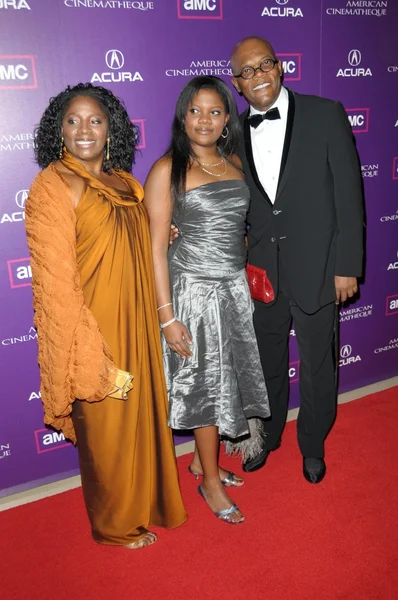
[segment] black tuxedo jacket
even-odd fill
[[[266,269],[277,296],[279,284],[279,268],[282,263],[285,284],[289,294],[303,311],[310,314],[335,300],[334,275],[358,277],[362,274],[363,250],[363,208],[362,185],[360,167],[352,133],[347,116],[341,103],[314,96],[297,94],[289,90],[289,111],[276,200],[273,205],[261,184],[254,164],[249,125],[247,119],[249,108],[240,116],[245,138],[239,153],[251,192],[251,201],[248,217],[249,262]]]

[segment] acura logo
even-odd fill
[[[290,1],[288,0],[276,0],[276,3],[280,5],[285,5]]]
[[[17,192],[15,196],[15,201],[18,207],[19,207],[24,210],[26,201],[29,193],[29,190],[25,189]]]
[[[108,67],[109,68],[114,70],[123,68],[124,62],[124,56],[122,52],[118,50],[114,49],[108,50],[105,56],[105,60]]]
[[[349,52],[348,57],[348,61],[350,65],[354,67],[358,66],[361,62],[361,54],[359,50],[355,49]]]
[[[341,347],[340,354],[341,358],[346,358],[350,356],[352,352],[352,347],[349,345],[345,345]]]

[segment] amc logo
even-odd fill
[[[139,145],[135,146],[137,150],[146,148],[146,147],[145,124],[143,119],[133,119],[132,122],[134,124],[139,128],[140,134],[140,140]]]
[[[346,111],[351,126],[354,133],[359,133],[368,132],[369,128],[369,116],[370,108],[347,108]]]
[[[302,61],[302,54],[296,53],[291,54],[277,53],[277,57],[281,61],[284,74],[284,81],[301,81]]]
[[[393,178],[394,180],[398,180],[398,157],[394,157],[393,160]]]
[[[0,90],[27,89],[34,89],[38,88],[35,61],[34,55],[0,55]]]
[[[32,273],[30,263],[30,258],[22,258],[18,259],[7,260],[8,271],[10,286],[13,289],[22,287],[31,286],[32,278]]]
[[[223,19],[223,0],[177,0],[177,11],[178,19],[214,19],[219,20]]]
[[[40,429],[34,431],[37,453],[40,454],[51,451],[66,447],[70,447],[72,445],[65,440],[64,434],[61,432],[53,431],[49,429]]]
[[[386,316],[391,316],[397,314],[398,314],[398,294],[394,294],[396,295],[388,296],[386,299]]]
[[[299,367],[300,361],[294,361],[289,363],[289,372],[288,370],[290,384],[298,381],[299,379]]]

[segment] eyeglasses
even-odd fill
[[[244,67],[240,74],[233,76],[236,78],[242,78],[246,80],[249,80],[253,78],[257,70],[261,70],[263,72],[270,72],[275,66],[279,61],[275,59],[271,59],[267,58],[262,61],[258,67],[254,67],[248,66]]]

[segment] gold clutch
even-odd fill
[[[127,394],[133,387],[133,381],[134,377],[128,372],[118,369],[117,371],[117,375],[114,389],[107,396],[118,399],[127,400]]]

